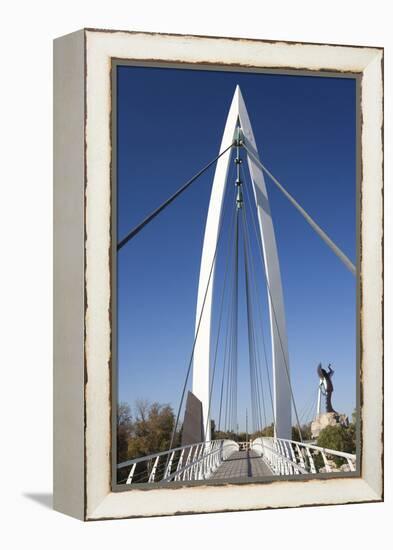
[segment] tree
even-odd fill
[[[247,432],[239,432],[237,435],[237,439],[236,441],[244,442],[248,440],[249,438],[248,434],[245,433]]]
[[[166,404],[165,405],[155,402],[150,405],[147,401],[138,401],[136,404],[136,416],[133,425],[132,437],[129,441],[128,448],[128,454],[134,458],[145,456],[167,450],[169,449],[175,421],[175,417],[172,408]]]
[[[211,427],[211,438],[212,440],[216,439],[216,426],[215,421],[213,418],[210,423]]]
[[[214,434],[214,439],[216,440],[227,439],[236,441],[238,440],[237,435],[235,432],[231,431],[225,431],[219,430],[221,431],[215,431]]]
[[[250,439],[254,439],[260,437],[274,437],[274,425],[273,423],[267,426],[266,426],[261,430],[257,431],[252,434],[250,434]]]
[[[135,414],[133,420],[130,407],[127,403],[120,403],[117,412],[117,463],[169,450],[173,430],[175,422],[175,417],[172,409],[168,404],[150,403],[144,400],[138,400],[135,405]],[[154,460],[138,463],[134,472],[134,480],[141,482],[147,482]],[[129,467],[118,469],[118,480],[126,480],[128,473]],[[175,447],[179,445],[179,431],[175,436],[173,443]],[[163,474],[162,470],[159,475]]]
[[[354,424],[350,424],[347,428],[339,424],[334,426],[327,426],[320,432],[317,443],[319,447],[335,450],[342,452],[352,453],[356,453],[356,430]],[[334,460],[337,466],[339,466],[346,462],[345,458],[329,456],[328,458]]]
[[[128,446],[132,433],[133,426],[132,421],[132,417],[130,407],[127,403],[122,402],[118,404],[117,411],[117,462],[119,463],[125,461],[129,458],[128,451]]]
[[[307,424],[305,424],[301,426],[300,425],[300,430],[302,437],[303,441],[306,441],[311,439],[311,423]],[[299,427],[292,426],[292,440],[295,441],[300,441]]]

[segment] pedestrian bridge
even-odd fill
[[[356,267],[278,180],[261,162],[246,106],[239,87],[237,87],[228,113],[219,154],[120,240],[117,246],[118,251],[133,239],[166,208],[182,194],[212,166],[216,164],[206,221],[198,287],[194,337],[180,392],[180,398],[168,450],[117,464],[117,483],[167,483],[212,480],[259,479],[264,477],[306,475],[336,471],[356,471],[356,456],[303,442],[301,423],[291,380],[284,301],[277,245],[265,178],[265,174],[349,271],[356,277]],[[217,416],[217,432],[225,435],[239,433],[238,396],[239,306],[244,305],[245,317],[244,325],[247,336],[251,410],[251,434],[260,434],[272,424],[275,437],[262,437],[239,443],[229,439],[211,440],[211,424],[215,407]],[[188,395],[181,436],[182,447],[173,448],[180,436],[179,423],[192,370],[192,390]],[[271,343],[270,358],[265,340],[265,317],[269,319],[268,331]],[[239,281],[244,283],[243,304],[239,302]],[[298,430],[300,442],[291,440],[293,426]],[[235,178],[229,171],[234,152]],[[215,269],[219,255],[223,258],[222,269]],[[213,309],[213,297],[218,291],[221,296]],[[330,399],[331,390],[326,398],[327,410],[332,410]],[[263,283],[263,292],[258,287],[258,281]],[[295,427],[292,421],[292,410],[295,416]],[[218,322],[213,322],[215,311]],[[227,184],[231,176],[233,185]],[[246,408],[246,434],[248,429]],[[261,299],[266,290],[266,300]]]
[[[257,454],[255,450],[249,448],[246,450],[240,450],[233,453],[224,461],[212,475],[210,479],[215,480],[239,479],[248,478],[256,478],[273,475],[273,471],[266,461]]]
[[[161,483],[210,480],[237,480],[275,476],[291,476],[315,474],[325,472],[338,471],[335,460],[339,457],[345,471],[356,471],[356,455],[323,448],[310,444],[285,439],[262,437],[243,445],[231,440],[214,440],[181,447],[128,461],[118,464],[118,481],[128,485],[136,483]]]

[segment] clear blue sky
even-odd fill
[[[122,66],[118,68],[118,240],[218,153],[227,114],[236,85],[240,85],[248,110],[262,161],[352,260],[356,262],[356,205],[356,84],[355,79],[307,76],[294,76]],[[213,168],[118,253],[118,343],[119,399],[133,404],[137,398],[169,403],[177,410],[193,341],[198,278],[204,228],[213,174]],[[287,321],[291,375],[298,409],[302,413],[316,393],[318,381],[316,373],[317,364],[331,362],[335,370],[333,404],[336,410],[350,415],[356,403],[356,280],[268,179],[267,181],[281,265]],[[251,411],[244,308],[244,294],[241,290],[239,322],[239,426],[244,429],[245,408]],[[261,302],[267,327],[266,297],[261,273]],[[222,274],[224,247],[217,264],[217,285]],[[217,417],[218,392],[214,392],[213,418]]]

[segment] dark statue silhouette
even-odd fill
[[[326,411],[328,413],[336,413],[332,406],[331,399],[331,395],[333,391],[333,385],[331,379],[334,373],[333,369],[331,367],[329,363],[328,367],[328,371],[324,369],[320,363],[317,368],[318,375],[321,381],[320,386],[322,394],[325,395]]]

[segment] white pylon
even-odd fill
[[[274,230],[267,191],[262,170],[252,158],[260,159],[249,118],[239,86],[237,86],[232,100],[221,143],[220,152],[224,151],[234,140],[236,128],[240,124],[245,144],[252,153],[252,156],[247,155],[248,165],[251,177],[261,236],[267,284],[272,348],[274,408],[276,437],[291,439],[291,394],[286,324],[279,262]],[[206,441],[210,440],[210,423],[207,418],[209,409],[211,319],[212,315],[212,295],[214,284],[215,266],[210,276],[211,267],[213,263],[218,239],[221,216],[231,154],[231,149],[217,161],[205,229],[201,261],[196,314],[196,331],[198,331],[194,353],[192,393],[202,402],[203,424],[206,431]]]

